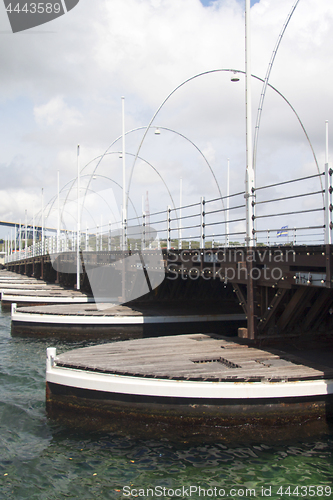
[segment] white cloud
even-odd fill
[[[37,124],[41,126],[56,126],[61,128],[67,128],[76,127],[80,125],[82,121],[82,115],[77,109],[67,106],[64,100],[63,96],[55,96],[45,104],[34,107],[34,114]]]

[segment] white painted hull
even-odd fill
[[[185,398],[189,403],[194,399],[211,399],[212,403],[221,399],[248,402],[252,400],[270,400],[274,399],[319,397],[333,395],[333,379],[308,380],[285,382],[271,382],[267,381],[255,382],[222,382],[175,380],[98,373],[92,371],[61,367],[57,367],[55,360],[55,349],[49,347],[47,354],[46,381],[58,385],[93,391],[136,396],[151,396],[159,398]]]
[[[127,315],[89,315],[89,313],[82,315],[43,314],[22,312],[16,308],[15,303],[12,306],[12,321],[18,323],[54,324],[61,325],[73,325],[77,326],[82,325],[101,325],[105,326],[120,325],[132,325],[155,324],[190,323],[213,322],[240,321],[245,320],[245,315],[239,314],[184,315],[167,315],[163,316]]]
[[[13,295],[2,293],[1,296],[1,300],[6,303],[16,304],[17,303],[27,303],[29,304],[34,303],[39,304],[43,303],[48,304],[67,304],[90,303],[94,303],[93,297],[79,296],[78,297],[72,296],[43,296],[21,295]]]

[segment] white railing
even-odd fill
[[[169,206],[158,212],[138,216],[125,221],[125,232],[128,249],[133,250],[149,248],[183,249],[190,248],[208,248],[245,245],[246,229],[244,192],[239,192],[229,196],[206,200],[202,198],[196,202],[178,208]],[[333,171],[327,168],[325,173],[294,179],[256,188],[255,192],[254,231],[257,244],[270,246],[281,245],[321,244],[332,241],[332,177]],[[60,231],[60,233],[44,237],[44,241],[39,241],[32,245],[20,250],[11,250],[15,246],[13,242],[7,242],[5,263],[8,263],[42,255],[60,253],[77,250],[76,232]],[[122,238],[121,221],[80,232],[79,250],[96,252],[118,251],[122,250]],[[325,175],[325,189],[322,188],[322,179]]]

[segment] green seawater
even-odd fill
[[[45,412],[45,364],[46,348],[51,345],[63,350],[88,344],[79,342],[65,344],[59,341],[12,338],[10,332],[10,314],[1,313],[0,320],[0,499],[34,499],[39,500],[82,499],[167,498],[195,499],[208,498],[269,498],[273,499],[318,498],[333,498],[333,430],[328,429],[325,434],[311,438],[301,439],[295,434],[294,440],[286,442],[274,442],[274,437],[268,442],[255,441],[222,443],[218,442],[177,442],[177,437],[173,440],[149,440],[104,433],[86,432],[65,428],[61,423],[50,421]]]

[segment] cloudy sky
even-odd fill
[[[171,200],[161,177],[178,205],[180,178],[183,184],[183,203],[218,197],[218,189],[203,154],[214,172],[222,193],[226,194],[227,158],[231,159],[230,191],[234,192],[244,190],[245,160],[245,84],[243,75],[237,83],[230,82],[230,72],[213,70],[244,69],[244,0],[80,0],[77,6],[65,15],[47,24],[16,34],[12,34],[3,2],[0,6],[0,145],[0,220],[19,221],[27,210],[29,219],[40,210],[42,187],[45,193],[45,204],[56,195],[57,170],[63,186],[76,176],[76,145],[81,145],[80,164],[86,174],[91,174],[99,156],[121,135],[121,96],[125,97],[126,131],[146,126],[162,102],[180,84],[195,75],[207,73],[183,85],[164,104],[144,142],[132,176],[130,196],[139,213],[148,196],[150,211],[164,210]],[[269,80],[289,101],[298,113],[310,138],[322,171],[325,157],[325,120],[332,120],[333,98],[333,3],[326,0],[300,0],[280,45]],[[315,174],[316,168],[310,147],[293,112],[277,93],[268,88],[261,122],[257,164],[257,184],[262,185],[299,176]],[[263,79],[282,27],[295,0],[257,0],[251,3],[252,73]],[[112,187],[117,201],[121,200],[122,164],[119,154],[122,142],[118,140],[98,167],[96,178],[90,188],[96,191]],[[141,129],[128,134],[126,140],[128,181],[137,149],[143,135]],[[262,83],[253,80],[253,124],[256,116]],[[155,126],[161,127],[159,135],[154,134]]]

